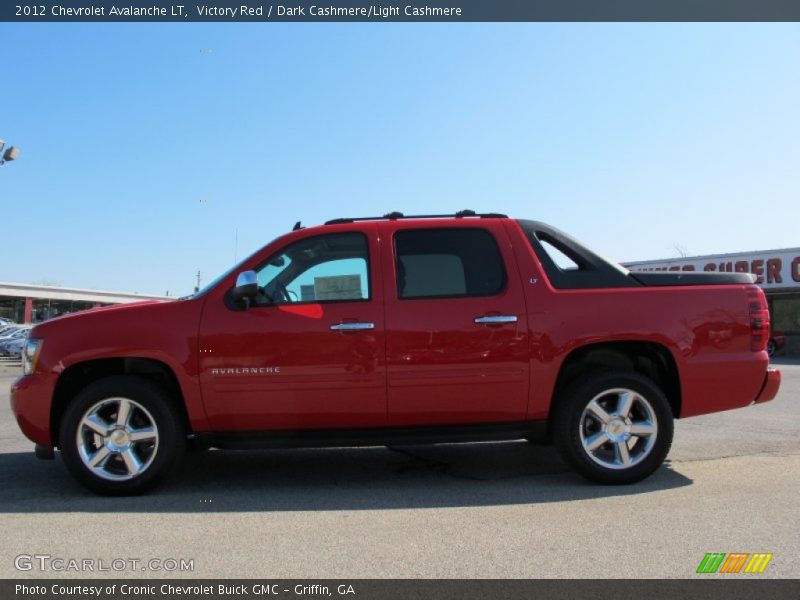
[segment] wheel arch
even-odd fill
[[[54,390],[50,416],[50,429],[53,446],[60,446],[58,437],[59,425],[69,403],[79,391],[94,382],[115,375],[135,375],[154,383],[164,390],[178,412],[186,430],[189,434],[192,430],[182,390],[174,371],[165,363],[156,359],[143,357],[117,357],[82,361],[71,365],[64,370],[59,377]]]
[[[574,381],[592,371],[618,369],[629,369],[650,378],[659,386],[667,398],[675,418],[679,418],[681,411],[681,388],[679,371],[674,357],[668,348],[662,344],[650,341],[627,340],[587,344],[573,349],[562,362],[556,381],[549,414],[552,419],[553,410],[566,387]]]

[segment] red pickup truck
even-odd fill
[[[763,292],[743,273],[633,273],[597,254],[565,233],[539,222],[465,211],[449,216],[404,217],[400,212],[373,218],[338,219],[313,228],[295,227],[190,297],[170,302],[153,301],[96,309],[36,325],[24,351],[24,375],[12,385],[12,407],[22,431],[35,443],[37,456],[51,458],[58,447],[67,467],[80,482],[100,494],[128,494],[143,491],[170,472],[187,449],[339,446],[438,443],[523,439],[553,441],[573,469],[602,484],[638,482],[661,466],[671,445],[674,419],[741,407],[775,398],[781,374],[768,366],[769,313]]]

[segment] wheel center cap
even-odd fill
[[[127,447],[130,443],[129,434],[123,429],[116,429],[112,431],[108,438],[109,443],[112,449],[123,449]]]
[[[612,441],[620,441],[626,439],[628,435],[628,424],[623,420],[619,418],[615,418],[607,424],[606,430],[607,434]]]

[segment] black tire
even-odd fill
[[[129,375],[118,375],[96,381],[79,392],[68,406],[59,427],[59,445],[64,462],[70,472],[82,485],[99,494],[106,495],[135,495],[150,489],[178,465],[186,450],[186,435],[183,423],[172,401],[160,387],[142,378]],[[133,402],[132,418],[153,422],[157,435],[153,441],[131,443],[140,461],[142,452],[147,454],[141,474],[131,475],[136,469],[129,469],[129,479],[119,480],[109,480],[95,473],[83,460],[79,443],[79,429],[87,439],[99,439],[81,425],[84,415],[99,403],[111,398],[123,398]],[[112,461],[112,465],[125,464],[121,454],[110,454],[106,464]],[[109,408],[103,410],[111,410],[115,406],[110,399]],[[144,450],[138,444],[146,444]]]
[[[599,483],[616,485],[633,483],[648,477],[663,463],[670,449],[674,428],[672,410],[663,392],[652,380],[633,371],[616,370],[591,372],[565,389],[555,401],[552,424],[555,443],[563,459],[577,472],[588,479]],[[655,420],[655,433],[645,437],[639,436],[628,437],[626,441],[615,442],[610,439],[592,452],[584,448],[583,435],[588,443],[593,433],[600,439],[607,439],[609,434],[618,431],[623,437],[632,435],[625,431],[625,421],[616,417],[616,408],[610,408],[620,402],[621,395],[618,390],[627,390],[633,392],[634,403],[630,413],[631,419],[639,425],[652,422],[641,416],[649,409]],[[588,406],[596,397],[599,405],[609,407],[607,414],[612,416],[612,420],[605,426],[592,414],[583,415]],[[630,449],[629,459],[631,466],[625,467],[621,459],[623,448],[619,447],[620,442]],[[606,466],[612,462],[616,463],[614,467]]]
[[[769,357],[773,357],[775,355],[777,348],[777,344],[776,346],[775,340],[770,338],[768,341],[766,348],[767,353]]]

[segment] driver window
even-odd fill
[[[286,247],[266,261],[257,271],[259,290],[256,300],[256,305],[267,305],[295,303],[350,301],[368,300],[370,296],[368,269],[367,238],[359,232],[316,236],[299,241]]]

